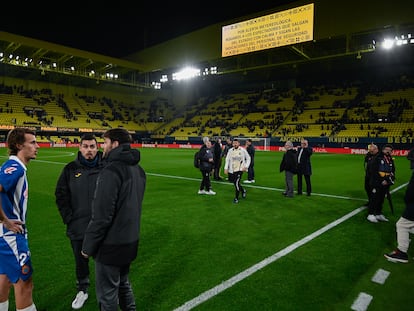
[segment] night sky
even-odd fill
[[[224,22],[236,18],[273,9],[281,5],[294,2],[290,0],[266,0],[243,3],[238,1],[204,2],[198,2],[189,7],[176,2],[173,7],[156,2],[147,2],[144,8],[138,9],[131,6],[144,6],[143,2],[127,2],[125,6],[122,1],[108,5],[102,4],[98,7],[88,8],[92,4],[72,4],[68,2],[59,7],[43,6],[33,1],[33,8],[23,8],[24,4],[12,10],[13,5],[9,6],[10,10],[0,10],[0,31],[23,36],[113,57],[122,57],[154,45],[216,23]],[[156,8],[147,8],[150,4],[155,4]],[[225,9],[219,5],[226,5]]]

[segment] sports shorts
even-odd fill
[[[0,274],[6,274],[10,281],[10,282],[15,283],[20,279],[24,281],[28,280],[31,276],[33,272],[30,254],[27,237],[25,234],[6,234],[0,237]]]

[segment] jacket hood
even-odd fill
[[[130,145],[128,144],[121,144],[120,146],[112,150],[108,153],[107,160],[108,162],[119,161],[123,162],[129,165],[136,165],[139,163],[140,159],[140,151],[136,149],[132,149]]]

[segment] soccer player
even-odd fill
[[[35,311],[37,310],[32,298],[33,288],[32,274],[33,272],[30,251],[28,245],[28,232],[26,226],[26,217],[28,197],[28,183],[26,173],[26,166],[31,160],[36,158],[39,146],[34,132],[26,128],[15,128],[8,133],[7,140],[9,157],[0,169],[0,284],[0,311],[9,311],[9,301],[10,289],[13,284],[14,290],[15,302],[17,311]]]

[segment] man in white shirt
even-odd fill
[[[239,196],[241,192],[244,199],[246,196],[246,190],[242,187],[241,182],[242,174],[247,171],[250,164],[251,159],[248,153],[244,148],[240,147],[240,143],[237,139],[233,139],[233,147],[228,151],[225,162],[224,173],[229,175],[229,181],[233,182],[235,189],[235,197],[233,201],[235,203],[239,203]]]

